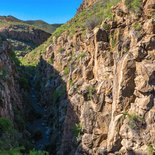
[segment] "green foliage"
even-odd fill
[[[0,130],[3,132],[10,132],[13,128],[13,124],[9,119],[1,117],[0,120]]]
[[[96,90],[95,89],[93,86],[89,86],[88,88],[87,86],[87,92],[88,92],[87,96],[88,100],[91,100],[93,98],[93,94],[94,94]]]
[[[64,96],[65,94],[66,96],[66,87],[63,85],[62,85],[56,89],[52,94],[53,103],[56,104],[59,98]]]
[[[72,132],[73,130],[73,134],[77,139],[82,133],[82,127],[80,123],[76,124],[75,123],[75,127],[74,125]]]
[[[145,122],[144,118],[134,113],[130,114],[128,113],[124,114],[126,115],[129,121],[128,124],[131,129],[139,129],[140,126],[145,123]]]
[[[16,147],[18,148],[12,148],[8,150],[0,150],[0,155],[21,155],[23,154],[19,151],[23,148],[20,147]]]
[[[8,150],[0,150],[0,155],[22,155],[24,154],[20,152],[22,152],[22,150],[26,150],[22,147],[15,147],[17,148],[12,148]],[[26,155],[49,155],[49,153],[45,151],[40,151],[32,150]]]
[[[62,48],[59,48],[58,52],[61,53],[65,51],[65,49],[61,47]]]
[[[135,29],[133,30],[139,31],[143,28],[142,27],[141,23],[137,22],[136,22],[131,26]]]
[[[89,20],[93,19],[94,16],[97,20],[95,22],[95,26],[96,26],[101,22],[96,22],[99,18],[99,21],[106,19],[106,18],[111,19],[112,19],[112,14],[111,7],[117,4],[120,0],[106,0],[102,1],[100,0],[92,6],[86,9],[79,13],[69,22],[63,25],[58,28],[57,29],[53,34],[56,38],[60,36],[64,31],[68,30],[70,35],[76,34],[75,33],[78,28],[79,28],[84,31],[86,26],[87,26],[86,22],[87,22],[89,18]],[[93,22],[94,24],[94,21]]]
[[[97,26],[100,24],[101,24],[102,20],[101,18],[98,18],[94,16],[92,17],[91,18],[87,20],[85,25],[87,29],[92,30]]]
[[[68,76],[66,75],[68,75],[70,71],[69,67],[65,67],[64,70],[64,75]]]
[[[154,153],[152,144],[148,144],[147,147],[147,155],[153,155]]]
[[[140,9],[142,4],[142,0],[125,0],[125,4],[129,10],[133,12],[138,13],[140,12]]]
[[[82,59],[86,56],[86,52],[82,51],[84,52],[80,52],[78,56],[78,59]]]
[[[109,24],[105,23],[104,23],[102,27],[104,27],[102,28],[106,30],[109,31],[111,27],[110,26]]]
[[[11,51],[9,54],[9,55],[11,59],[16,65],[17,66],[21,65],[20,64],[20,62],[16,56],[15,52]]]
[[[52,58],[50,58],[46,61],[50,64],[53,64],[54,63],[54,59]]]

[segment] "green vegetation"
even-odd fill
[[[96,26],[101,23],[102,20],[108,19],[112,19],[112,14],[111,7],[117,4],[120,0],[103,0],[105,1],[100,1],[96,3],[91,7],[86,9],[79,13],[69,22],[56,29],[56,30],[53,34],[56,38],[60,36],[64,31],[68,30],[70,35],[73,35],[76,31],[76,30],[80,28],[80,29],[84,31],[86,26],[88,25],[88,20],[92,20],[94,22],[93,18],[94,19],[98,19],[95,22],[95,26]],[[89,23],[91,23],[90,21]]]
[[[56,104],[59,98],[64,96],[65,94],[66,96],[66,86],[65,85],[61,85],[61,86],[57,88],[57,89],[53,91],[52,96],[53,103]]]
[[[33,20],[27,21],[23,21],[12,16],[0,16],[0,27],[4,27],[12,25],[19,25],[26,26],[30,27],[30,29],[34,28],[36,29],[40,29],[44,31],[49,33],[53,33],[56,29],[57,28],[63,24],[49,24],[43,21],[39,20]]]
[[[94,16],[92,17],[91,18],[87,20],[85,25],[87,29],[92,30],[97,26],[100,24],[101,24],[101,23],[103,19],[101,18],[97,18]]]
[[[12,130],[13,126],[13,124],[9,119],[1,117],[0,120],[0,131],[3,132],[10,132]]]
[[[110,26],[108,23],[104,23],[102,27],[106,30],[109,31],[111,27]]]
[[[129,122],[128,123],[129,127],[132,129],[138,129],[142,126],[141,125],[145,123],[145,119],[142,117],[134,113],[130,114],[127,112],[122,113],[126,116],[127,116]]]
[[[140,9],[142,4],[142,0],[125,0],[125,4],[129,10],[133,12],[138,13],[140,12]]]
[[[23,65],[30,66],[34,66],[38,64],[40,56],[46,51],[47,47],[49,47],[53,42],[53,37],[56,38],[58,38],[63,32],[68,31],[69,35],[72,36],[73,36],[78,29],[81,29],[84,35],[86,28],[87,24],[86,24],[89,20],[96,19],[99,21],[94,25],[97,26],[96,24],[101,24],[101,21],[107,19],[112,19],[113,15],[112,14],[111,7],[117,4],[120,0],[106,0],[102,1],[100,0],[92,6],[86,9],[79,13],[70,21],[56,29],[56,30],[53,34],[48,40],[38,47],[31,52],[26,55],[25,57],[20,59],[20,60]],[[108,29],[108,25],[105,25],[106,29]],[[62,48],[61,50],[58,52],[62,52]]]
[[[148,144],[147,147],[147,155],[153,155],[154,153],[152,144]]]
[[[8,150],[0,150],[0,155],[23,155],[22,150],[24,151],[25,149],[22,147],[18,147],[16,148],[12,148]],[[26,154],[27,155],[48,155],[50,154],[44,151],[39,151],[33,150]]]
[[[73,130],[73,134],[75,138],[79,138],[82,133],[82,127],[80,123],[76,124],[75,123],[75,127],[74,125],[72,132]]]
[[[80,52],[78,55],[77,59],[82,59],[86,56],[86,52],[82,51],[84,52]]]
[[[142,27],[141,23],[137,22],[136,22],[131,26],[135,29],[133,30],[139,31],[143,28]]]
[[[35,20],[37,21],[33,20],[35,21],[32,20],[30,21],[25,21],[25,23],[26,23],[33,26],[38,27],[36,28],[41,29],[49,33],[53,33],[58,27],[62,25],[63,24],[49,24],[41,20]]]
[[[65,51],[65,49],[61,47],[62,48],[59,48],[58,52],[61,53]]]
[[[70,71],[69,67],[65,67],[64,70],[64,75],[68,76],[66,75],[68,75]]]
[[[91,100],[93,97],[94,92],[95,94],[95,88],[93,86],[89,86],[88,88],[87,86],[87,93],[88,91],[87,98],[89,100]]]
[[[19,142],[23,141],[21,136],[19,132],[15,129],[13,124],[12,121],[7,118],[1,117],[0,120],[0,155],[23,155],[22,151],[23,152],[29,152],[27,155],[48,155],[48,153],[43,151],[41,151],[31,150],[30,152],[27,150],[23,147],[21,147],[19,146]],[[22,145],[21,143],[20,145]]]
[[[37,65],[39,63],[40,57],[46,50],[49,46],[49,45],[53,43],[52,37],[49,38],[49,39],[39,46],[33,50],[24,57],[19,59],[22,65],[24,66],[28,66],[33,67]]]

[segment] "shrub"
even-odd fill
[[[10,132],[13,128],[13,124],[9,119],[1,117],[0,120],[0,130],[3,132]]]
[[[26,153],[21,153],[23,152],[27,152],[27,150],[26,150],[22,147],[15,147],[17,148],[12,148],[8,150],[0,150],[0,155],[22,155]],[[49,153],[45,151],[39,151],[32,149],[34,150],[32,150],[28,153],[26,154],[28,155],[49,155]]]
[[[64,75],[68,75],[70,71],[69,67],[65,67],[64,71]]]
[[[58,52],[61,53],[65,51],[65,49],[61,47],[62,48],[59,48]]]
[[[142,27],[141,23],[137,22],[135,23],[131,26],[135,29],[133,30],[139,31],[143,28]]]
[[[66,87],[63,85],[62,85],[56,89],[53,93],[52,95],[53,103],[55,104],[58,100],[59,98],[64,96],[65,94],[66,96]]]
[[[89,86],[88,88],[87,86],[87,93],[88,91],[87,95],[87,99],[90,100],[93,98],[93,94],[95,93],[95,88],[93,86]]]
[[[80,138],[79,137],[82,133],[82,127],[80,123],[76,124],[75,125],[73,128],[73,134],[76,138]]]
[[[86,21],[86,26],[89,30],[93,30],[94,28],[100,24],[101,24],[101,18],[95,17],[96,16],[92,17]]]
[[[129,121],[128,124],[131,129],[139,129],[145,122],[144,118],[134,113],[130,114],[126,112],[126,113],[123,114],[126,115]]]
[[[86,55],[86,53],[84,52],[80,52],[77,58],[79,59],[83,59]]]
[[[147,155],[153,155],[154,153],[152,144],[148,144],[147,147]]]
[[[137,13],[140,12],[141,4],[142,6],[142,0],[125,0],[125,4],[127,8],[133,12]]]

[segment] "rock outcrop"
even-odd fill
[[[0,117],[5,117],[15,121],[16,117],[18,117],[22,111],[22,100],[21,93],[19,88],[19,84],[17,80],[18,79],[18,75],[16,69],[15,63],[13,61],[13,54],[9,44],[7,41],[4,41],[0,43]],[[16,114],[15,112],[16,110]]]

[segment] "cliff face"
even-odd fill
[[[53,132],[51,135],[53,149],[56,147],[55,154],[76,154],[74,155],[86,154],[95,155],[112,153],[131,154],[147,154],[147,149],[155,149],[154,128],[154,114],[155,64],[155,25],[154,16],[149,15],[154,12],[155,4],[153,0],[146,0],[145,2],[141,2],[137,8],[132,9],[126,1],[121,2],[116,6],[112,8],[113,19],[103,21],[100,27],[91,30],[87,30],[85,36],[82,30],[78,29],[74,35],[70,36],[68,30],[61,34],[57,39],[54,36],[53,41],[42,56],[44,63],[42,63],[42,69],[38,69],[38,74],[42,80],[37,81],[41,81],[39,89],[41,102],[47,106],[48,120]],[[83,9],[93,3],[93,1],[84,1],[80,9]],[[54,69],[51,69],[51,64]],[[60,77],[63,82],[60,82]]]
[[[2,41],[0,45],[0,116],[8,118],[12,120],[15,120],[16,116],[19,117],[17,116],[18,111],[21,112],[22,110],[22,104],[21,93],[19,89],[19,85],[17,79],[18,75],[17,74],[15,65],[12,59],[12,52],[9,43],[5,41]],[[17,113],[14,115],[15,109]]]

